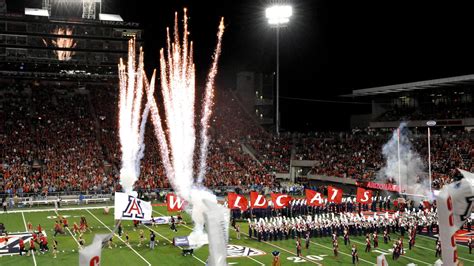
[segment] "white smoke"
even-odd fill
[[[428,176],[424,170],[425,166],[420,156],[413,148],[410,138],[411,134],[405,122],[402,122],[397,130],[394,130],[392,137],[382,148],[382,153],[386,161],[386,165],[379,171],[377,179],[383,181],[393,181],[400,186],[401,193],[410,196],[416,196],[419,200],[421,196],[429,196],[430,186]]]

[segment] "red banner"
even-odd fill
[[[320,193],[313,190],[307,189],[305,190],[306,196],[306,202],[308,206],[319,206],[323,205],[324,201],[323,195]]]
[[[292,197],[286,194],[276,193],[271,193],[272,202],[273,202],[275,210],[276,209],[280,209],[286,207],[292,199]]]
[[[386,184],[371,182],[357,182],[356,185],[359,186],[370,188],[374,189],[391,191],[398,192],[399,190],[399,186],[392,184]]]
[[[168,211],[179,211],[183,210],[183,206],[185,205],[185,201],[180,198],[174,194],[170,193],[166,195],[166,198]]]
[[[268,206],[268,202],[265,197],[264,195],[261,195],[254,191],[253,190],[250,194],[251,207],[254,208],[267,208]]]
[[[342,201],[343,190],[334,187],[328,186],[328,202],[341,203]]]
[[[357,203],[368,204],[372,203],[372,192],[371,190],[367,190],[363,188],[358,187],[357,190],[357,194],[356,201]]]
[[[232,193],[228,193],[228,198],[229,206],[228,204],[229,209],[237,209],[237,208],[243,211],[247,210],[248,208],[248,202],[246,198],[244,196],[231,192]]]

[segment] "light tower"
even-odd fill
[[[270,26],[276,28],[276,88],[276,132],[278,136],[280,132],[280,124],[279,101],[279,34],[280,28],[285,26],[288,24],[289,20],[292,15],[292,7],[288,5],[274,5],[267,8],[266,11],[266,17]]]
[[[83,9],[82,18],[85,19],[92,19],[92,20],[96,19],[96,2],[102,2],[99,0],[83,0]]]

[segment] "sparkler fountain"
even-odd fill
[[[144,144],[143,142],[146,123],[150,109],[149,104],[147,104],[142,112],[142,104],[144,93],[144,89],[147,85],[146,75],[144,69],[144,54],[141,48],[139,53],[138,66],[136,64],[135,51],[135,39],[129,41],[127,66],[120,59],[119,68],[120,91],[119,96],[119,136],[122,154],[122,166],[120,172],[120,182],[126,193],[132,194],[133,190],[133,186],[139,175],[140,171],[140,162],[144,153]]]
[[[202,185],[206,169],[206,163],[209,141],[208,131],[212,110],[214,94],[214,80],[217,73],[217,65],[221,50],[221,46],[224,29],[223,19],[221,19],[217,36],[217,45],[214,53],[212,65],[207,78],[200,120],[200,143],[197,178],[195,183],[193,167],[196,142],[195,113],[195,66],[193,60],[193,44],[188,39],[188,30],[187,17],[185,8],[183,23],[184,33],[180,41],[178,17],[177,12],[175,15],[173,41],[170,36],[169,29],[167,29],[167,48],[160,50],[160,77],[164,108],[163,118],[153,96],[155,81],[155,72],[146,88],[148,103],[150,107],[151,118],[160,147],[160,153],[165,170],[170,182],[177,194],[189,204],[186,210],[189,212],[195,224],[193,231],[188,238],[189,244],[196,248],[208,243],[210,251],[209,265],[225,265],[226,251],[226,246],[228,235],[228,209],[218,204],[215,196]]]

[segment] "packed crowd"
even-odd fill
[[[79,89],[75,86],[27,84],[3,85],[0,115],[0,122],[6,126],[0,128],[1,159],[0,170],[0,192],[12,195],[34,192],[45,195],[58,191],[87,191],[91,193],[105,193],[120,189],[119,176],[121,153],[117,134],[118,122],[117,92],[114,86],[96,86]],[[351,132],[323,132],[274,136],[259,126],[252,116],[246,113],[231,90],[217,90],[214,115],[210,126],[211,142],[209,148],[205,185],[209,187],[220,187],[237,186],[244,190],[277,190],[282,188],[275,180],[275,173],[289,173],[290,159],[315,160],[315,165],[310,173],[322,175],[360,179],[373,179],[384,164],[384,159],[381,153],[382,146],[390,137],[391,131],[360,130]],[[474,134],[459,130],[434,132],[431,141],[432,168],[435,188],[449,182],[456,166],[474,172]],[[145,155],[141,163],[140,179],[135,183],[138,190],[146,191],[171,187],[165,175],[152,125],[148,123],[145,138]],[[427,158],[426,137],[422,134],[413,136],[414,148],[420,153],[422,158]]]

